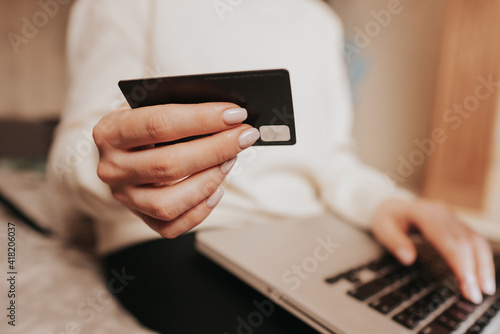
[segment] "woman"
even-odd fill
[[[70,26],[68,51],[71,80],[68,101],[52,152],[49,169],[81,211],[93,217],[96,223],[97,249],[111,268],[117,255],[126,253],[128,257],[165,257],[165,266],[173,271],[177,270],[170,258],[176,250],[171,240],[196,227],[231,226],[268,222],[285,217],[310,217],[332,212],[372,232],[381,244],[404,264],[410,265],[418,255],[407,234],[412,227],[417,228],[445,259],[456,274],[463,296],[479,304],[483,293],[495,293],[494,269],[491,251],[486,241],[461,223],[445,205],[413,197],[402,190],[389,188],[382,175],[358,161],[351,151],[351,105],[348,84],[343,66],[341,22],[326,4],[319,0],[185,1],[79,0],[73,9]],[[248,148],[258,139],[258,131],[242,123],[247,115],[244,109],[226,102],[191,105],[162,105],[131,110],[124,102],[117,87],[118,80],[151,76],[195,74],[285,67],[290,71],[297,129],[297,144],[289,147]],[[75,148],[91,130],[97,147],[71,168],[57,168],[68,156],[68,148]],[[212,136],[185,143],[155,148],[153,144],[214,131]],[[169,314],[155,315],[149,323],[173,322],[183,311],[175,313],[175,307]],[[141,271],[167,276],[155,261],[143,264]],[[176,286],[156,286],[157,291],[176,290]],[[230,177],[224,185],[225,197],[220,186],[229,173]]]

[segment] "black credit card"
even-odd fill
[[[137,108],[156,105],[169,104],[191,104],[211,102],[230,102],[248,110],[248,118],[243,122],[251,125],[259,130],[261,137],[254,145],[292,145],[296,143],[296,137],[292,97],[289,72],[283,69],[219,73],[164,77],[120,81],[119,86],[131,108]],[[195,136],[164,144],[170,144],[194,139],[204,136]]]

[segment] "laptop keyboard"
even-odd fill
[[[407,267],[402,265],[395,259],[388,255],[378,260],[325,279],[327,284],[334,284],[342,280],[346,280],[354,284],[354,288],[346,292],[351,296],[403,326],[419,334],[446,334],[453,333],[476,334],[483,333],[490,322],[500,310],[500,296],[484,296],[483,304],[477,305],[461,297],[456,280],[447,266],[433,249],[424,246],[419,252],[419,257],[414,265]],[[495,258],[496,267],[500,268],[500,258]],[[497,286],[500,282],[500,272],[497,272]]]

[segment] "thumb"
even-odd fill
[[[377,240],[395,257],[404,265],[411,265],[415,260],[417,256],[417,251],[415,246],[409,237],[405,228],[395,218],[395,217],[385,216],[376,218],[373,222],[372,232]]]

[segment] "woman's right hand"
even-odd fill
[[[139,108],[132,110],[126,105],[108,114],[94,127],[93,136],[99,151],[99,162],[97,172],[100,179],[110,186],[114,198],[120,202],[143,220],[153,229],[166,238],[175,238],[199,224],[207,217],[222,197],[223,191],[219,187],[234,164],[237,154],[252,145],[259,137],[258,130],[242,123],[247,117],[247,111],[231,103],[204,103],[202,104],[173,104]],[[167,146],[154,147],[154,144],[174,141],[186,137],[213,133],[213,135],[190,141]]]

